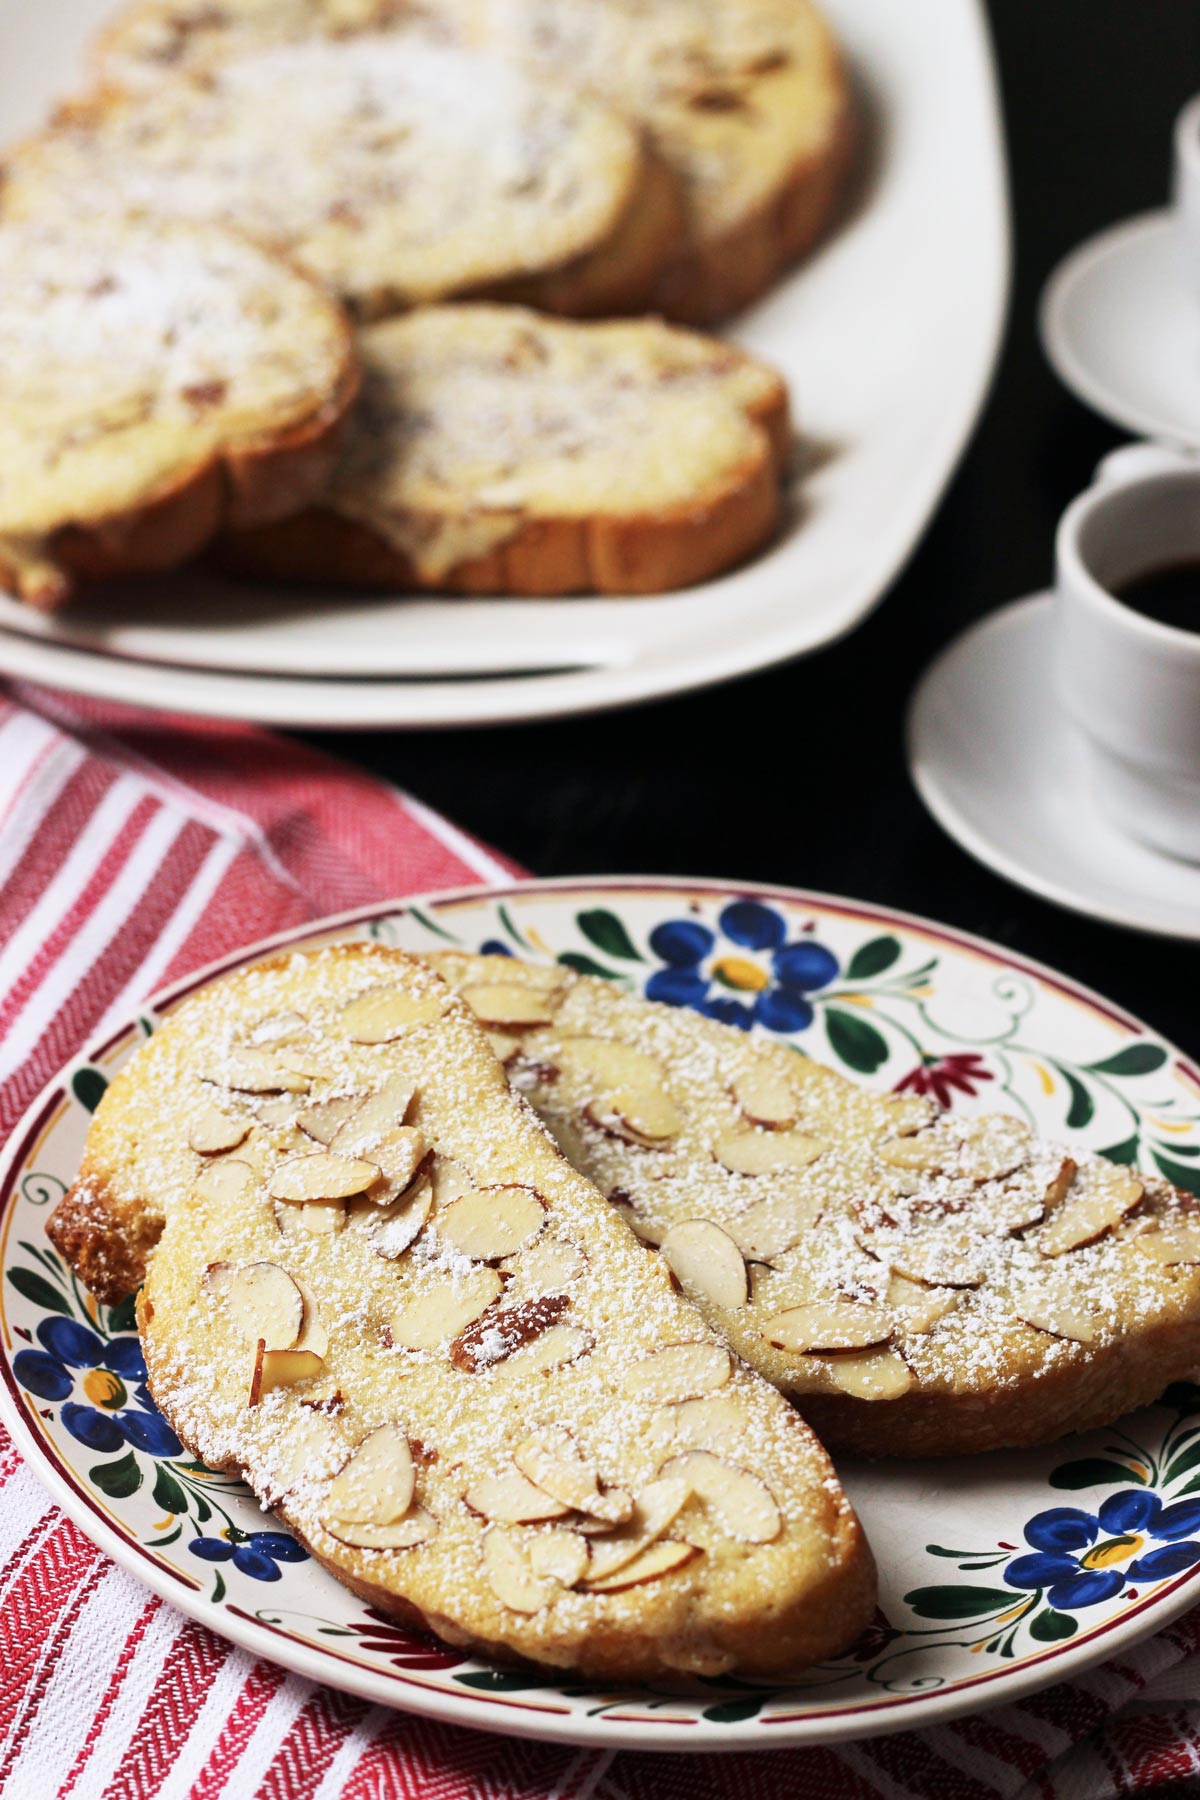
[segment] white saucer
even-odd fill
[[[1014,603],[969,629],[946,649],[927,672],[913,696],[908,717],[909,768],[921,797],[942,827],[973,856],[1013,882],[1070,909],[1107,921],[1170,937],[1200,941],[1200,866],[1181,863],[1130,840],[1109,822],[1096,797],[1084,749],[1061,714],[1050,683],[1051,594],[1042,594]]]
[[[1042,345],[1055,371],[1067,387],[1097,411],[1134,432],[1191,447],[1200,446],[1200,298],[1185,285],[1172,212],[1163,209],[1132,218],[1088,240],[1060,263],[1043,290],[1039,316]]]

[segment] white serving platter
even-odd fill
[[[780,366],[790,384],[802,441],[785,530],[771,550],[744,568],[684,593],[651,599],[522,601],[347,596],[226,587],[195,573],[92,596],[50,621],[0,595],[0,671],[112,700],[285,725],[335,728],[477,724],[589,711],[695,688],[817,649],[853,629],[879,600],[919,539],[962,452],[986,394],[1003,325],[1010,267],[1005,159],[990,44],[979,0],[925,0],[915,9],[886,0],[827,0],[851,59],[865,123],[864,175],[841,224],[812,258],[736,324],[732,336]],[[113,0],[42,0],[0,8],[0,144],[36,124],[48,104],[79,80],[85,42]]]

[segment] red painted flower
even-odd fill
[[[896,1084],[896,1092],[911,1092],[935,1098],[939,1105],[947,1109],[953,1105],[955,1091],[972,1097],[983,1083],[994,1080],[994,1074],[986,1067],[983,1057],[977,1053],[957,1053],[938,1057],[927,1057]]]
[[[467,1659],[461,1654],[443,1645],[433,1637],[404,1627],[376,1608],[370,1606],[365,1610],[370,1624],[361,1624],[354,1628],[362,1649],[384,1655],[395,1665],[403,1669],[440,1670],[455,1668]]]

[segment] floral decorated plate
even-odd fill
[[[263,1514],[243,1487],[194,1463],[153,1408],[128,1305],[100,1308],[76,1283],[43,1234],[48,1211],[75,1174],[90,1116],[110,1078],[165,1013],[204,979],[281,945],[362,936],[416,950],[450,944],[557,960],[656,998],[776,1035],[876,1088],[921,1091],[958,1110],[1011,1109],[1044,1133],[1148,1168],[1200,1193],[1200,1071],[1140,1024],[1069,981],[998,948],[922,920],[818,895],[708,883],[625,880],[528,884],[439,895],[293,932],[176,986],[49,1085],[13,1137],[0,1176],[0,1411],[35,1471],[98,1545],[170,1601],[253,1652],[370,1699],[488,1729],[606,1746],[669,1749],[766,1748],[932,1724],[1066,1678],[1200,1603],[1200,1387],[1176,1385],[1156,1405],[1108,1430],[1038,1450],[942,1462],[842,1466],[880,1564],[880,1613],[854,1651],[786,1688],[734,1680],[619,1689],[496,1669],[395,1626],[343,1589]]]

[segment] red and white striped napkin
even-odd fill
[[[1123,1659],[1017,1705],[931,1730],[833,1748],[713,1757],[577,1750],[479,1734],[372,1706],[255,1660],[174,1611],[113,1565],[49,1501],[0,1429],[0,1795],[18,1800],[456,1800],[901,1800],[911,1795],[968,1800],[1098,1800],[1200,1775],[1200,1609]],[[100,709],[33,688],[0,697],[0,1133],[7,1135],[30,1100],[67,1059],[156,988],[243,943],[337,910],[429,889],[507,879],[515,868],[407,795],[297,745],[248,728]]]

